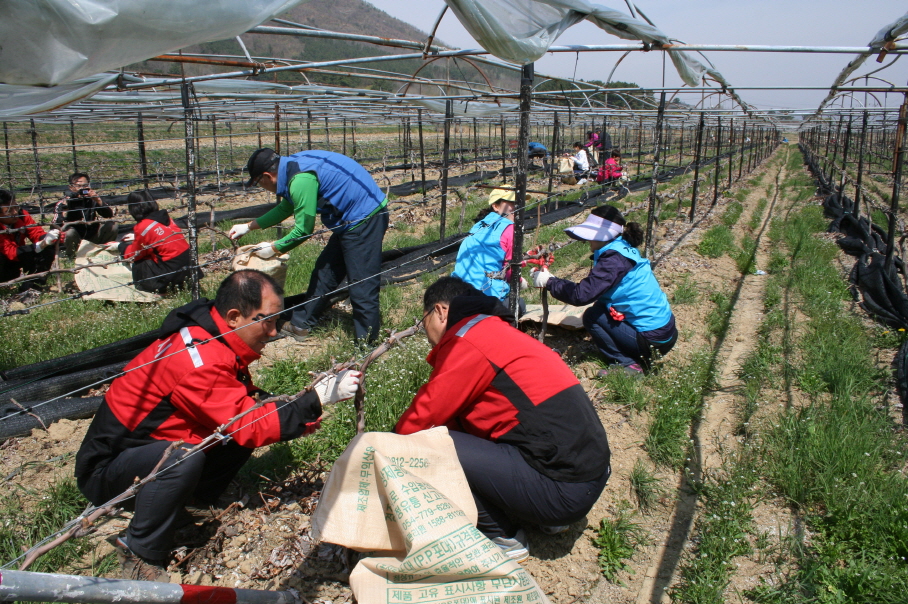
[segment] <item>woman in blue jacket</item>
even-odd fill
[[[507,265],[512,256],[513,244],[513,222],[510,218],[515,208],[515,192],[496,188],[490,195],[488,208],[480,212],[473,226],[459,248],[453,275],[472,285],[484,293],[502,300],[506,299],[510,291],[508,283],[510,275]]]
[[[583,323],[599,350],[614,367],[598,372],[602,377],[618,367],[634,376],[641,376],[651,359],[654,349],[664,356],[674,347],[678,334],[671,308],[654,275],[649,261],[641,256],[636,248],[643,242],[643,230],[637,222],[628,222],[614,206],[604,205],[595,209],[584,223],[564,230],[571,238],[589,242],[595,263],[589,275],[578,283],[554,277],[545,269],[533,273],[534,286],[547,289],[556,299],[579,307],[596,301],[583,315]]]

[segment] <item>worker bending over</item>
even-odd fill
[[[513,318],[498,299],[486,295],[456,277],[442,277],[424,293],[424,327],[432,349],[426,360],[434,368],[428,382],[422,386],[396,425],[395,433],[408,434],[438,426],[448,427],[478,509],[478,529],[497,544],[511,558],[520,561],[530,556],[523,525],[534,525],[551,535],[569,529],[569,525],[583,519],[601,494],[610,475],[610,452],[606,434],[593,406],[580,383],[558,354],[533,338],[512,327]]]

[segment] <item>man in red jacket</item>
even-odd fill
[[[520,562],[529,556],[522,524],[535,525],[548,534],[561,532],[586,515],[600,495],[610,475],[610,453],[606,433],[586,392],[559,355],[533,338],[512,327],[513,318],[499,300],[454,277],[442,277],[424,293],[424,326],[432,349],[427,358],[434,371],[395,426],[395,433],[408,434],[438,426],[448,427],[479,512],[477,527],[510,557]]]
[[[0,232],[0,283],[16,279],[23,274],[27,275],[46,271],[50,269],[55,256],[55,244],[59,237],[59,230],[53,229],[48,233],[34,221],[31,216],[16,203],[14,192],[0,188],[0,224],[3,228]],[[35,279],[22,282],[18,289],[22,291],[44,285],[47,277],[40,277]]]
[[[203,298],[172,311],[164,321],[158,339],[126,366],[124,374],[112,382],[77,454],[75,472],[79,489],[94,505],[101,505],[127,489],[137,477],[145,477],[154,469],[171,443],[184,443],[162,464],[158,478],[142,487],[134,499],[135,512],[127,530],[116,542],[125,578],[168,581],[166,568],[175,530],[185,513],[184,506],[192,499],[198,504],[214,504],[255,448],[309,434],[319,427],[322,405],[354,396],[361,374],[351,370],[323,382],[290,403],[268,403],[244,416],[227,430],[231,438],[196,454],[186,455],[187,451],[239,414],[256,405],[256,399],[269,396],[254,386],[247,366],[259,357],[268,339],[276,335],[276,322],[283,307],[282,288],[270,277],[254,269],[234,272],[221,283],[213,304]]]

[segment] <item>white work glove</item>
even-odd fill
[[[545,288],[546,284],[552,275],[546,268],[534,270],[531,274],[532,279],[534,287],[539,288]]]
[[[521,276],[520,279],[520,290],[524,290],[528,289],[529,285],[526,279],[525,278]]]
[[[231,240],[237,240],[249,232],[250,228],[247,222],[246,224],[237,224],[232,226],[228,234],[228,235]]]
[[[331,404],[335,403],[341,400],[346,400],[355,396],[362,378],[362,373],[354,370],[344,370],[336,376],[330,376],[324,379],[314,386],[315,391],[319,397],[322,405]]]
[[[268,259],[276,255],[277,253],[273,246],[271,242],[262,242],[257,244],[257,248],[253,253],[257,256],[263,259]]]
[[[135,234],[133,233],[129,233],[123,237],[122,242],[131,243],[135,240]]]
[[[34,244],[34,248],[36,253],[40,253],[47,247],[54,244],[58,241],[61,232],[57,229],[51,229],[44,237],[43,239]]]
[[[115,241],[104,244],[108,252],[115,254],[119,254],[119,242]]]

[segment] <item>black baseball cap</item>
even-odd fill
[[[266,172],[268,172],[275,168],[281,156],[272,149],[268,148],[261,148],[254,152],[247,163],[246,169],[250,176],[246,184],[247,188],[253,186],[258,179]]]

